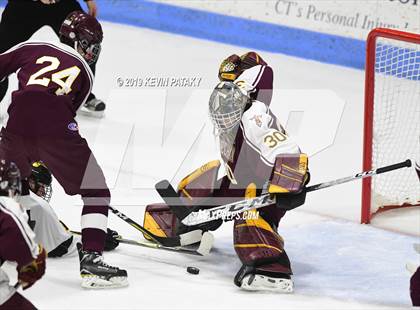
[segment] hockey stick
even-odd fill
[[[108,208],[118,217],[139,231],[143,233],[152,239],[156,243],[163,246],[168,247],[177,247],[192,244],[198,242],[202,239],[202,230],[196,230],[174,237],[164,237],[158,236],[154,234],[118,210],[111,206]]]
[[[233,218],[243,212],[268,206],[276,203],[275,197],[268,193],[257,197],[240,201],[208,209],[192,212],[181,221],[184,225],[191,226],[200,224],[219,219],[223,219],[228,220]],[[329,187],[372,176],[411,166],[412,164],[410,160],[406,160],[406,161],[383,167],[358,173],[356,175],[343,178],[306,187],[305,191],[310,192]]]
[[[22,283],[19,279],[18,282],[14,283],[16,284],[14,285],[12,291],[13,289],[13,294],[17,292],[18,289],[22,287]]]
[[[214,238],[211,234],[207,232],[203,234],[199,247],[197,249],[193,249],[182,247],[168,247],[157,243],[140,240],[125,239],[121,236],[114,238],[120,242],[120,243],[138,246],[167,251],[191,255],[204,256],[208,255],[210,251],[213,244]],[[71,231],[69,232],[75,235],[81,236],[81,232],[69,230]]]
[[[178,194],[172,186],[168,180],[162,180],[155,185],[156,190],[168,206],[174,215],[180,220],[181,220],[188,216],[192,212],[191,208],[187,208],[181,200]]]

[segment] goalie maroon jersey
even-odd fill
[[[12,93],[12,102],[8,110],[10,118],[7,127],[9,132],[27,135],[31,133],[37,134],[54,135],[63,123],[70,124],[75,115],[77,110],[86,100],[91,90],[93,82],[93,75],[89,67],[82,57],[73,49],[61,43],[33,42],[28,41],[14,47],[0,55],[0,81],[13,73],[17,73],[19,85],[17,90]]]

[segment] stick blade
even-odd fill
[[[180,245],[183,246],[190,245],[201,241],[203,235],[202,230],[194,230],[180,235]]]
[[[204,233],[201,240],[199,248],[198,247],[197,252],[203,256],[204,256],[208,255],[210,251],[213,246],[214,240],[214,236],[209,232],[204,232]]]

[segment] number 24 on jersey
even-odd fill
[[[40,85],[46,87],[52,82],[59,86],[55,93],[57,95],[65,95],[69,94],[72,90],[72,86],[74,82],[78,76],[81,70],[77,66],[73,66],[63,70],[53,73],[51,72],[59,68],[60,62],[58,58],[50,56],[44,56],[37,59],[36,64],[40,64],[49,63],[49,64],[30,76],[27,85]],[[46,77],[41,78],[39,77],[43,75],[50,72],[52,73],[50,78]]]

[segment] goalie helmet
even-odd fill
[[[32,163],[32,172],[28,179],[29,185],[30,190],[37,195],[41,197],[48,202],[50,201],[52,194],[52,176],[45,164],[40,161],[35,161],[37,162]]]
[[[11,162],[1,159],[0,162],[0,196],[5,196],[13,198],[21,193],[21,177],[20,172],[18,168],[15,163]]]
[[[100,23],[92,16],[81,11],[74,11],[68,15],[62,24],[59,33],[60,37],[60,41],[74,48],[88,63],[90,65],[96,62],[99,56],[101,49],[101,43],[103,39],[103,32]]]
[[[209,105],[209,114],[217,132],[221,133],[229,131],[239,124],[243,113],[250,100],[249,96],[237,85],[232,82],[220,82],[215,88],[210,96]]]

